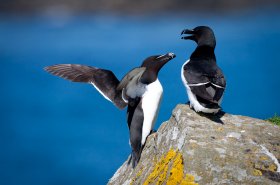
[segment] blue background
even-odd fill
[[[0,45],[1,103],[0,110],[1,114],[0,133],[0,184],[6,185],[11,184],[43,184],[105,184],[123,162],[127,159],[130,152],[128,130],[126,123],[126,111],[120,111],[107,101],[91,86],[86,84],[72,83],[51,75],[43,71],[43,67],[60,63],[73,63],[89,65],[112,70],[120,78],[130,69],[139,65],[147,56],[171,52],[176,53],[177,57],[168,63],[160,72],[159,77],[164,89],[164,96],[156,126],[156,130],[164,120],[168,120],[174,107],[179,103],[184,103],[188,101],[184,87],[181,82],[180,75],[181,66],[189,57],[196,46],[194,42],[181,40],[179,35],[183,29],[203,25],[211,26],[215,32],[217,40],[216,54],[218,63],[225,73],[227,80],[227,89],[224,97],[223,108],[228,113],[245,115],[265,119],[280,111],[279,97],[280,91],[280,79],[279,75],[280,61],[279,49],[280,37],[280,12],[268,9],[260,12],[250,11],[224,15],[206,15],[190,14],[178,15],[168,14],[149,16],[133,16],[97,15],[77,16],[65,15],[57,17],[51,16],[0,16]]]

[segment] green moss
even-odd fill
[[[276,114],[272,117],[268,119],[266,120],[270,122],[271,122],[276,125],[280,126],[280,116],[275,113]]]

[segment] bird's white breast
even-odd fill
[[[185,78],[184,73],[184,66],[191,60],[187,60],[182,66],[181,71],[181,78],[183,83],[186,88],[188,87],[188,84]]]
[[[153,128],[158,114],[159,108],[161,101],[163,90],[162,86],[158,79],[156,81],[146,86],[146,89],[142,97],[142,107],[144,115],[144,120],[142,130],[142,139],[141,143],[143,146],[145,142],[147,137],[150,133],[150,132]]]

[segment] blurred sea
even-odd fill
[[[50,75],[43,71],[43,67],[60,63],[73,63],[84,64],[112,70],[120,78],[130,69],[139,65],[147,56],[172,52],[176,53],[177,57],[166,65],[161,71],[159,77],[164,89],[164,95],[156,127],[157,129],[163,121],[170,119],[172,109],[179,103],[184,103],[188,101],[180,76],[181,65],[187,60],[196,46],[194,42],[181,40],[180,33],[185,28],[192,28],[199,25],[209,25],[215,32],[217,40],[216,56],[218,64],[223,70],[227,78],[227,89],[224,97],[223,108],[228,113],[245,115],[265,119],[272,116],[276,113],[280,113],[280,79],[279,75],[280,63],[279,47],[280,39],[280,11],[259,11],[243,12],[231,15],[160,15],[136,17],[132,16],[96,15],[72,16],[65,14],[61,16],[29,16],[21,17],[0,15],[0,58],[1,88],[0,157],[0,184],[7,185],[39,185],[61,184],[74,185],[105,184],[123,162],[127,159],[130,152],[130,147],[128,143],[128,129],[126,123],[126,111],[120,111],[107,101],[90,85],[84,84],[72,83]]]

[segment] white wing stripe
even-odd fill
[[[209,83],[210,83],[216,87],[220,88],[225,89],[225,87],[220,86],[216,84],[210,82],[206,82],[204,83],[190,84],[188,84],[189,87],[194,86],[200,86],[205,85]]]
[[[208,84],[210,82],[204,82],[206,83],[201,83],[193,84],[189,84],[187,85],[191,87],[192,86],[200,86]]]
[[[90,82],[102,96],[109,101],[112,102],[99,88],[92,82]]]
[[[125,97],[124,94],[125,92],[124,91],[126,90],[122,89],[122,98],[125,103],[128,103],[128,101]]]
[[[225,89],[225,87],[220,86],[213,83],[210,83],[213,85],[219,88]]]

